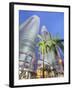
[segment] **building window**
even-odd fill
[[[33,56],[28,55],[28,57],[27,55],[24,63],[25,63],[24,66],[25,64],[25,68],[30,68],[31,67],[32,57]]]
[[[25,60],[26,63],[31,63],[32,59],[32,56],[28,55],[26,58],[26,62]]]
[[[19,60],[25,61],[26,57],[26,54],[20,54]]]

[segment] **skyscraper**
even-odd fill
[[[25,21],[25,22],[21,24],[19,30],[20,28],[19,33],[19,58],[20,62],[24,62],[19,66],[22,66],[20,67],[26,71],[26,76],[30,76],[26,78],[31,78],[31,72],[35,72],[33,71],[34,69],[33,63],[35,59],[35,48],[36,42],[35,42],[37,35],[39,31],[40,22],[40,18],[38,16],[34,15],[32,16]]]

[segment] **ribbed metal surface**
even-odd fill
[[[19,41],[20,45],[20,51],[23,52],[33,51],[35,47],[35,40],[39,31],[40,21],[39,17],[35,15],[31,17],[27,20],[20,26],[19,37],[20,41],[19,39],[20,43]]]
[[[23,60],[21,61],[23,62],[19,61],[19,64],[22,64],[20,66],[23,70],[26,69],[29,71],[33,71],[34,67],[32,63],[35,58],[34,57],[35,53],[34,55],[35,51],[35,47],[36,43],[35,41],[37,37],[37,35],[39,31],[40,22],[40,18],[37,16],[35,15],[29,18],[23,23],[20,25],[19,36],[19,52],[20,56],[19,54],[19,60]],[[31,58],[30,62],[27,62],[28,59],[26,58],[31,55],[32,58]]]

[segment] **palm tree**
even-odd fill
[[[51,53],[51,51],[54,55],[52,56],[59,56],[59,57],[61,56],[57,53],[59,52],[58,49],[59,47],[64,53],[64,47],[62,43],[64,41],[57,37],[52,37],[50,33],[48,32],[47,36],[48,34],[48,39],[47,37],[45,41],[44,35],[43,37],[42,34],[38,35],[38,37],[40,40],[39,44],[38,42],[39,50],[42,54],[43,58],[42,56],[43,60],[43,70],[44,68],[44,61],[45,53],[49,53],[47,52]],[[43,71],[43,79],[44,77],[44,69]]]
[[[42,35],[38,35],[38,37],[40,40],[38,44],[39,48],[40,53],[41,51],[43,62],[43,79],[44,77],[44,58],[46,51],[46,43],[45,45],[46,41],[43,39]]]
[[[48,53],[53,52],[55,58],[57,55],[59,59],[58,58],[58,63],[59,65],[63,64],[59,62],[63,62],[62,61],[59,51],[59,47],[62,51],[63,53],[64,51],[64,47],[62,43],[64,40],[56,37],[53,37],[50,35],[51,36],[50,39],[49,38],[46,42],[46,50],[49,50],[46,52],[50,52]],[[54,64],[54,60],[53,59],[52,64]],[[49,34],[50,34],[50,33],[49,32]],[[55,62],[56,62],[56,61],[55,60]]]

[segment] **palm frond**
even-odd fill
[[[42,42],[43,40],[43,39],[42,35],[38,34],[37,36]]]

